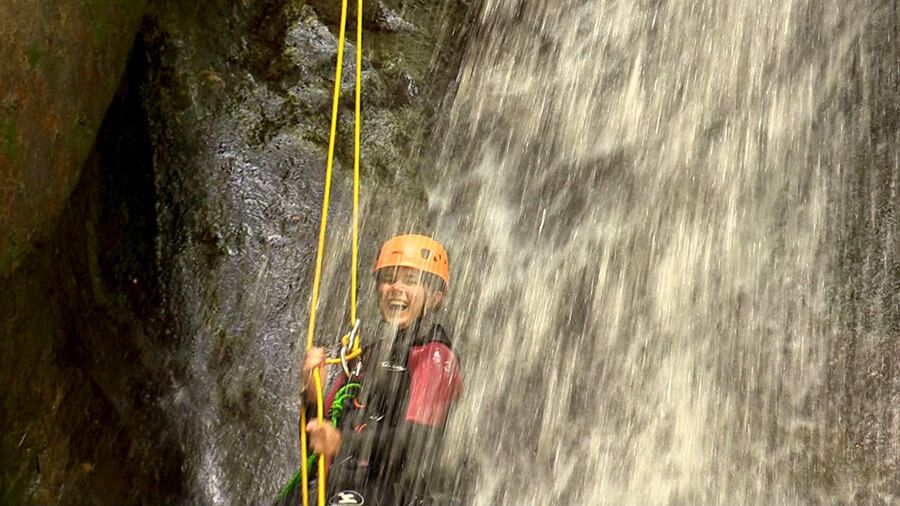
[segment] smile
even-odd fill
[[[400,301],[389,301],[388,307],[391,311],[395,311],[397,312],[406,310],[409,306],[405,303]]]

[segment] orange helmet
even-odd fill
[[[382,247],[372,272],[376,272],[382,268],[399,266],[412,267],[434,275],[442,279],[447,287],[449,287],[449,260],[446,251],[438,242],[427,236],[412,234],[395,236],[385,242]]]

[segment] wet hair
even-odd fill
[[[423,275],[423,283],[429,291],[437,292],[446,293],[447,289],[447,286],[443,279],[433,274],[425,272]]]

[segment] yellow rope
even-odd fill
[[[363,0],[358,0],[357,7],[357,18],[355,102],[354,160],[354,185],[353,196],[351,280],[350,325],[355,325],[357,316],[358,254],[358,230],[359,196],[360,185],[361,125],[362,35],[362,22]],[[352,345],[352,351],[345,356],[345,360],[351,360],[357,358],[361,353],[360,340],[357,336],[353,343],[345,343]],[[341,358],[326,359],[327,364],[334,365],[341,364]]]
[[[303,506],[308,506],[308,472],[306,463],[308,456],[307,445],[305,407],[301,405],[300,414],[300,431],[301,453],[301,464],[302,490],[302,500]],[[305,382],[305,377],[300,380]],[[303,401],[301,398],[301,404]]]
[[[330,134],[327,158],[321,220],[307,338],[307,351],[313,347],[317,309],[325,244],[338,115],[345,36],[348,0],[342,0],[342,5],[333,98]],[[356,320],[357,289],[358,237],[359,178],[360,153],[361,107],[362,30],[363,0],[357,0],[357,44],[356,59],[354,181],[352,239],[351,296],[350,321],[352,326]],[[309,506],[308,475],[306,464],[308,456],[305,413],[301,408],[301,456],[302,496],[303,506]],[[324,412],[321,374],[318,367],[313,371],[316,393],[317,418],[320,424],[324,422]],[[325,506],[326,481],[325,458],[318,458],[318,490],[317,501],[319,506]],[[358,337],[353,344],[353,351],[346,359],[356,358],[361,351]],[[332,358],[326,363],[334,363]]]
[[[362,34],[363,0],[358,0],[357,7],[357,26],[355,98],[354,167],[353,221],[352,230],[352,252],[351,287],[350,326],[354,325],[356,321],[357,297],[358,232],[359,191],[360,187],[360,159],[361,145],[360,141],[361,129],[361,100]],[[357,337],[353,350],[359,349],[359,339]]]
[[[349,353],[344,357],[344,360],[353,360],[361,355],[361,348],[359,348],[359,339],[356,342],[356,349]],[[325,362],[329,365],[337,365],[342,363],[342,360],[339,358],[328,358]],[[343,336],[346,338],[347,336]]]

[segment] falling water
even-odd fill
[[[857,168],[850,156],[869,118],[845,105],[854,83],[849,74],[861,58],[872,58],[861,41],[873,19],[897,14],[889,2],[735,0],[661,1],[486,0],[459,77],[458,92],[442,131],[449,142],[439,156],[443,174],[431,184],[429,200],[438,217],[437,234],[448,242],[454,262],[451,319],[464,360],[467,391],[449,426],[450,460],[467,458],[474,504],[793,504],[810,502],[899,501],[896,462],[898,414],[887,397],[874,412],[882,428],[864,480],[838,465],[841,442],[825,400],[835,346],[850,334],[835,303],[842,182]],[[876,325],[868,331],[894,351],[897,341]],[[897,172],[895,159],[890,193],[897,198]],[[889,265],[890,245],[874,261]]]

